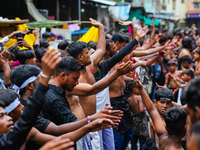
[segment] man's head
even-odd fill
[[[90,64],[91,64],[90,56],[88,52],[87,44],[84,42],[74,42],[67,48],[67,53],[68,51],[69,55],[76,59],[80,62],[84,64],[84,66],[86,66]]]
[[[193,126],[192,124],[191,132],[190,135],[191,133],[190,138],[190,140],[188,140],[187,145],[187,149],[190,150],[200,150],[200,141],[199,143],[200,139],[200,121],[196,122]]]
[[[44,49],[49,50],[49,42],[47,40],[41,39],[40,40],[40,47],[42,48],[46,48]]]
[[[161,39],[160,38],[159,42],[161,46],[165,45],[166,41],[167,43],[168,38],[167,37],[163,35]]]
[[[35,58],[32,50],[22,50],[18,52],[16,58],[20,63],[20,64],[24,64],[35,65],[36,59]]]
[[[117,53],[116,45],[115,44],[112,40],[106,39],[106,55],[110,56],[111,57]]]
[[[50,36],[51,41],[55,41],[57,36],[53,33],[51,33]]]
[[[37,64],[38,62],[40,69],[41,67],[41,62],[42,58],[47,51],[45,48],[39,48],[35,50],[35,54],[37,59],[38,59],[38,61]]]
[[[200,89],[199,91],[200,87],[200,77],[198,77],[196,78],[191,80],[187,86],[183,89],[181,97],[181,101],[183,101],[187,103],[187,112],[191,119],[191,122],[194,123],[200,120]]]
[[[38,74],[39,75],[41,71],[37,66],[29,65],[21,65],[16,67],[11,71],[10,75],[10,79],[12,83],[13,84],[19,86],[17,87],[21,87],[23,83],[32,77],[38,77]],[[25,92],[29,91],[29,94],[32,95],[32,93],[38,81],[38,78],[37,79],[33,80],[35,81],[29,82],[26,84],[24,88],[20,89],[20,93],[19,93],[22,97],[25,93]]]
[[[176,66],[176,62],[172,60],[170,60],[169,62],[168,60],[167,66],[168,64],[168,69],[169,69],[171,73],[175,72]]]
[[[200,59],[200,49],[199,49],[195,51],[194,56],[194,62],[197,61],[199,61]]]
[[[63,40],[64,41],[61,41],[58,45],[58,49],[62,50],[66,50],[66,49],[69,45],[69,43],[68,42]]]
[[[186,132],[186,122],[187,114],[185,110],[179,107],[171,107],[173,108],[169,108],[164,114],[164,119],[166,124],[166,128],[169,135],[178,135],[182,137],[184,137]]]
[[[116,45],[117,49],[118,50],[119,50],[124,47],[127,43],[127,40],[125,36],[119,33],[115,33],[112,38],[112,42],[113,40]]]
[[[48,41],[48,43],[51,39],[51,38],[50,34],[46,33],[42,34],[42,37],[43,39]]]
[[[187,55],[185,55],[182,57],[181,58],[179,61],[180,63],[183,67],[188,69],[192,63],[193,62],[192,58]]]
[[[3,102],[4,106],[4,110],[10,115],[8,116],[11,116],[13,121],[16,122],[20,117],[23,111],[24,106],[22,105],[21,105],[18,95],[14,90],[8,89],[0,89],[0,95],[1,93],[0,101]]]
[[[182,42],[183,48],[187,49],[191,49],[192,47],[192,39],[190,37],[186,37],[182,39]]]
[[[55,71],[55,77],[59,83],[58,83],[61,88],[70,91],[72,91],[74,87],[78,84],[78,80],[80,76],[80,71],[84,69],[84,65],[72,57],[70,56],[66,57],[63,57],[61,61],[57,66],[56,70]]]
[[[161,116],[163,116],[167,109],[169,109],[171,106],[171,104],[174,98],[173,92],[171,90],[164,88],[160,88],[162,89],[158,89],[155,93],[155,97],[154,104],[156,106],[158,111]]]
[[[63,40],[65,38],[61,35],[58,35],[57,38],[57,40]]]
[[[194,78],[194,72],[193,71],[189,69],[185,69],[182,73],[182,77],[181,77],[184,82],[187,82]]]
[[[138,88],[134,80],[130,81],[128,84],[128,88],[132,94],[140,95],[139,89]]]

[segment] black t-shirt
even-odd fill
[[[42,133],[44,133],[47,127],[51,122],[52,121],[48,121],[50,120],[44,118],[40,116],[39,115],[35,123],[34,127]],[[26,150],[38,150],[41,146],[34,143],[35,142],[29,141],[26,143]],[[23,107],[26,107],[27,101],[23,99],[20,99],[21,104],[25,106]]]

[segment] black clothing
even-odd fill
[[[94,75],[96,82],[102,79],[109,72],[112,67],[122,60],[125,56],[129,54],[129,53],[135,45],[139,44],[138,43],[136,39],[133,39],[130,43],[125,46],[117,53],[110,58],[98,64],[98,70]]]
[[[49,88],[45,86],[39,82],[38,82],[32,96],[30,96],[28,102],[27,100],[27,105],[25,109],[24,108],[23,113],[19,119],[14,125],[14,127],[9,133],[1,135],[0,140],[0,149],[3,150],[13,150],[20,149],[20,148],[23,144],[24,143],[29,132],[34,125],[38,115],[40,111],[42,106],[43,100],[48,89]]]
[[[111,104],[111,105],[113,108],[113,110],[119,110],[123,111],[123,115],[121,121],[117,127],[114,127],[114,128],[119,134],[123,134],[124,133],[130,129],[132,128],[131,110],[129,108],[128,104],[127,99],[125,99],[124,95],[121,96],[113,98],[110,98]]]
[[[60,125],[66,123],[73,122],[78,119],[76,117],[72,112],[71,112],[69,104],[66,98],[65,99],[66,92],[65,90],[58,87],[50,84],[49,87],[49,89],[45,97],[44,102],[43,108],[41,112],[42,117],[43,117],[51,121],[57,125]]]

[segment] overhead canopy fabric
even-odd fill
[[[116,5],[121,6],[125,6],[125,4],[112,1],[108,0],[88,0],[91,1],[102,4],[112,6],[118,6]]]

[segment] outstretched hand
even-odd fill
[[[95,120],[88,124],[88,126],[90,130],[90,132],[94,132],[97,131],[107,128],[115,127],[114,126],[113,120],[112,122],[110,119],[102,118],[103,119],[99,119]]]
[[[10,53],[8,52],[6,47],[3,47],[3,50],[1,54],[2,55],[4,60],[9,59],[10,55]]]
[[[98,28],[101,26],[103,26],[103,24],[102,24],[96,20],[95,20],[91,18],[88,20],[90,20],[92,25]]]
[[[138,28],[137,35],[139,38],[143,38],[147,33],[149,29],[148,26],[143,27],[140,31]]]
[[[137,71],[136,73],[136,77],[133,73],[131,73],[133,76],[133,78],[136,84],[139,89],[142,88],[143,88],[143,84],[141,83],[139,79],[139,75]]]
[[[133,23],[130,21],[126,21],[118,20],[118,23],[123,26],[129,26]]]
[[[72,147],[74,144],[74,142],[72,141],[69,140],[71,139],[60,137],[57,138],[48,142],[42,147],[41,146],[40,150],[74,150],[74,148]]]
[[[129,61],[125,63],[121,63],[121,64],[117,66],[117,71],[120,75],[124,75],[124,74],[128,73],[133,70],[133,62],[131,61]]]

